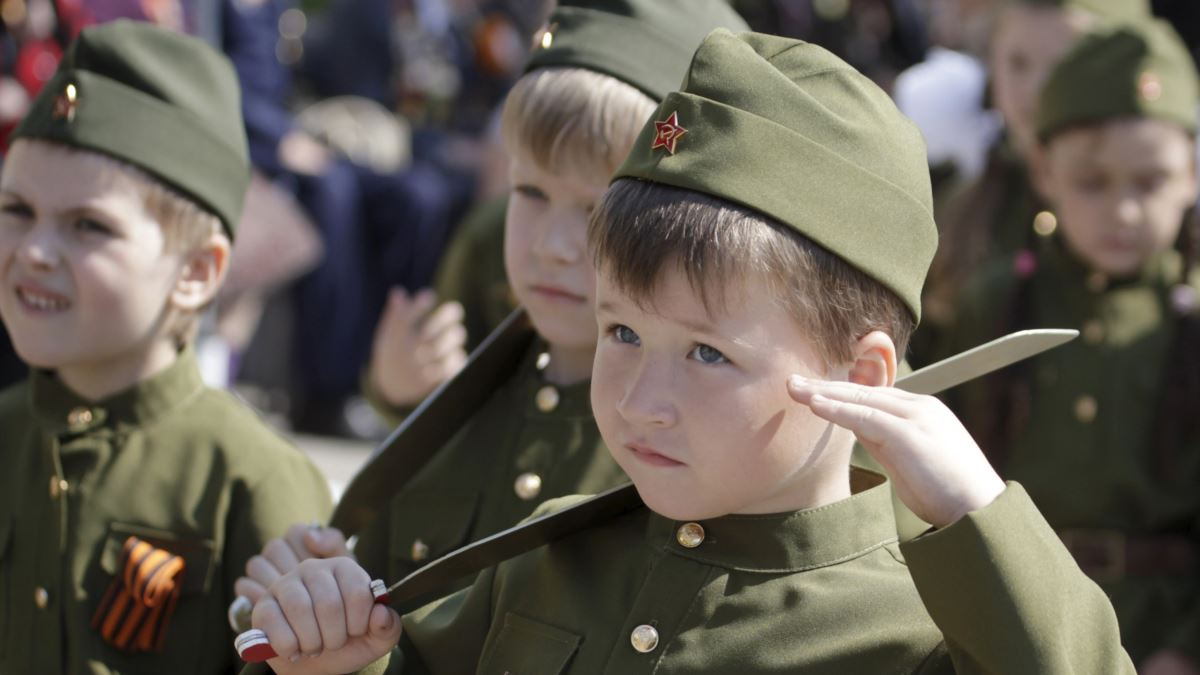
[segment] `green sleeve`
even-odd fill
[[[231,498],[231,506],[227,519],[227,538],[224,555],[225,579],[232,580],[244,575],[246,560],[259,553],[270,539],[283,536],[292,524],[316,521],[326,522],[332,510],[331,498],[326,480],[315,466],[297,449],[285,447],[278,454],[287,459],[274,462],[268,472],[253,477],[253,483],[243,483],[234,487]],[[227,601],[232,601],[232,586],[222,590],[230,596]]]
[[[354,556],[361,567],[368,572],[373,579],[383,578],[392,581],[392,574],[389,568],[391,521],[392,523],[391,503],[390,501],[377,512],[375,516],[358,535],[354,550]]]
[[[901,545],[915,584],[928,611],[943,634],[954,669],[960,675],[976,673],[1135,673],[1134,668],[1122,646],[1115,613],[1101,589],[1085,576],[1019,484],[1010,482],[1007,489],[989,506],[964,516],[960,521]]]

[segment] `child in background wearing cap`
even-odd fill
[[[506,99],[501,127],[510,153],[512,194],[506,215],[505,262],[511,285],[532,324],[524,353],[499,381],[473,383],[496,392],[477,410],[461,411],[460,431],[414,476],[395,476],[397,493],[360,536],[354,552],[360,564],[376,576],[397,579],[459,547],[516,524],[547,498],[602,491],[628,481],[604,447],[588,404],[588,384],[597,337],[593,314],[595,271],[586,247],[586,222],[614,171],[660,98],[677,85],[696,46],[714,26],[745,26],[723,0],[601,0],[561,2],[527,70]],[[344,537],[336,530],[315,531],[296,525],[286,538],[272,542],[247,566],[247,576],[237,583],[238,592],[254,603],[268,586],[306,557],[345,554]],[[495,350],[483,351],[476,359],[496,359]]]
[[[1102,21],[1135,19],[1150,15],[1144,0],[1003,0],[997,13],[988,56],[991,103],[1004,121],[1005,132],[990,151],[983,173],[971,183],[948,189],[939,199],[937,216],[943,237],[931,268],[924,301],[926,320],[914,340],[911,362],[918,367],[934,360],[938,330],[953,320],[954,300],[967,278],[989,260],[1010,258],[1036,237],[1037,229],[1046,225],[1045,204],[1031,181],[1027,164],[1036,144],[1034,128],[1038,94],[1052,68],[1081,35]]]
[[[308,561],[274,585],[253,616],[281,657],[269,663],[279,673],[344,673],[386,655],[388,673],[591,673],[1100,673],[1131,672],[1111,607],[1099,589],[1082,574],[1017,483],[1003,484],[959,422],[936,399],[891,389],[900,353],[917,320],[921,284],[936,243],[924,149],[919,134],[874,84],[820,47],[777,37],[716,31],[699,47],[681,91],[668,95],[638,139],[590,222],[589,241],[597,263],[597,319],[601,333],[592,379],[592,402],[603,437],[646,505],[481,572],[474,586],[400,619],[389,607],[371,605],[367,574],[347,559]],[[888,485],[882,476],[849,467],[855,438],[888,470],[904,503],[938,529],[897,547]]]
[[[1197,187],[1194,147],[1198,76],[1187,50],[1167,24],[1155,21],[1087,36],[1054,71],[1041,97],[1035,175],[1057,218],[1057,228],[1020,254],[1018,266],[996,263],[976,277],[960,299],[960,321],[948,334],[946,351],[1025,327],[1068,327],[1082,331],[1079,341],[959,390],[951,400],[1003,476],[1021,482],[1085,570],[1105,589],[1118,613],[1125,647],[1146,672],[1196,672],[1200,662],[1200,433],[1200,274],[1197,270],[1200,236],[1193,213]],[[1188,671],[1157,671],[1149,664],[1164,658],[1185,659]]]
[[[147,25],[122,21],[84,30],[17,130],[0,179],[0,314],[20,356],[33,370],[29,378],[0,395],[0,673],[227,672],[235,665],[223,614],[245,561],[297,517],[324,518],[330,507],[327,485],[314,466],[235,399],[202,384],[191,344],[198,315],[217,293],[229,263],[230,242],[249,178],[236,79],[226,60],[200,41]]]

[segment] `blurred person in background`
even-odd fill
[[[945,189],[937,207],[942,239],[924,290],[926,318],[910,348],[910,361],[915,368],[928,363],[939,331],[952,319],[955,297],[970,274],[991,259],[1011,259],[1035,237],[1052,229],[1052,215],[1032,184],[1028,171],[1029,154],[1035,144],[1034,124],[1038,92],[1052,68],[1082,34],[1104,21],[1138,20],[1150,16],[1145,0],[1000,0],[988,54],[990,100],[1004,122],[1003,133],[996,137],[978,179]]]

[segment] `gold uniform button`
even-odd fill
[[[1078,398],[1075,403],[1074,412],[1077,419],[1084,424],[1091,423],[1096,417],[1098,412],[1098,405],[1095,398],[1089,395],[1085,395]]]
[[[690,549],[698,547],[704,541],[706,534],[704,528],[698,523],[691,522],[681,525],[677,531],[677,541],[682,546]]]
[[[542,487],[542,479],[538,474],[529,472],[519,475],[514,484],[514,490],[516,495],[521,499],[527,501],[534,499],[539,495]]]
[[[1049,236],[1054,233],[1058,225],[1056,216],[1052,213],[1048,211],[1042,211],[1035,215],[1033,222],[1033,228],[1036,234],[1044,237]]]
[[[418,538],[413,541],[411,549],[411,557],[414,562],[423,562],[428,558],[430,550],[428,545]]]
[[[654,650],[658,646],[659,640],[659,636],[657,630],[652,626],[645,624],[636,627],[631,634],[631,643],[634,649],[640,653],[648,653]]]
[[[537,407],[541,412],[548,413],[556,409],[560,401],[560,396],[558,391],[554,386],[548,385],[541,388],[536,392],[535,399],[535,403]]]
[[[49,494],[52,499],[57,499],[68,491],[69,483],[65,479],[61,479],[56,476],[51,476],[49,483]]]
[[[1103,324],[1099,319],[1095,319],[1084,322],[1081,332],[1084,340],[1087,344],[1097,345],[1103,341],[1105,332]]]
[[[92,422],[94,417],[92,411],[84,407],[80,407],[72,410],[68,413],[67,418],[68,425],[74,427],[84,426]]]
[[[45,609],[49,603],[49,593],[44,587],[37,587],[34,592],[34,602],[38,609]]]

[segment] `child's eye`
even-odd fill
[[[81,218],[75,221],[74,226],[77,231],[88,233],[107,235],[111,235],[113,231],[110,227],[93,219],[87,218]]]
[[[633,330],[626,326],[618,324],[611,327],[609,331],[618,342],[636,346],[640,345],[640,338]]]
[[[513,187],[513,191],[526,198],[542,201],[547,199],[545,192],[535,186],[524,184],[520,184]]]
[[[729,363],[729,361],[722,352],[706,344],[698,344],[689,354],[689,358],[692,358],[702,363],[710,365],[716,365],[725,363]]]
[[[0,208],[0,212],[7,216],[23,219],[33,218],[33,211],[27,204],[17,201],[5,202]]]

